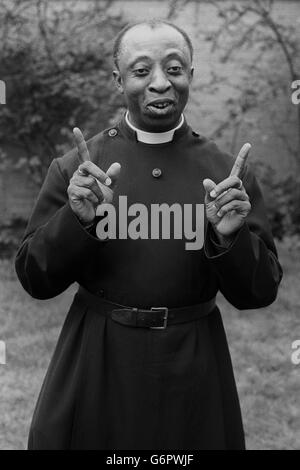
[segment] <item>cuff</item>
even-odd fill
[[[205,255],[209,259],[213,259],[221,256],[227,253],[230,253],[234,248],[236,244],[238,239],[241,235],[241,232],[244,232],[245,229],[249,231],[248,227],[246,227],[246,223],[237,231],[234,237],[229,246],[225,247],[218,242],[217,237],[213,228],[209,222],[206,229],[204,248]]]
[[[98,220],[96,216],[93,223],[88,225],[89,226],[84,226],[72,209],[68,201],[59,211],[60,212],[59,221],[56,227],[63,227],[63,230],[60,230],[60,235],[67,245],[68,242],[73,247],[73,241],[77,244],[77,248],[82,247],[83,249],[90,248],[94,249],[96,247],[103,246],[103,241],[99,239],[96,235],[96,227]]]

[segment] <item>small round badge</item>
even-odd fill
[[[153,169],[152,173],[153,177],[158,178],[162,175],[162,173],[161,169],[157,168],[156,168],[154,169]]]
[[[108,133],[110,137],[113,137],[117,135],[117,130],[115,128],[111,128],[113,129],[110,129]]]

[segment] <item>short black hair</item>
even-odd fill
[[[162,25],[167,25],[173,28],[179,32],[183,37],[188,47],[190,52],[191,60],[193,60],[193,46],[190,38],[188,34],[182,29],[178,26],[166,20],[162,19],[152,19],[150,20],[144,20],[140,21],[132,22],[126,25],[118,34],[115,39],[113,47],[113,58],[115,66],[118,67],[119,58],[122,44],[122,40],[126,32],[136,26],[141,25],[147,25],[153,29]]]

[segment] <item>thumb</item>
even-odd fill
[[[107,171],[106,172],[107,176],[109,176],[111,180],[111,184],[109,186],[112,190],[115,185],[116,184],[120,174],[121,169],[121,165],[119,163],[115,162],[116,163],[111,164]]]
[[[214,183],[210,178],[209,180],[208,178],[203,180],[203,185],[206,193],[205,196],[206,202],[210,202],[214,200],[215,199],[210,196],[210,192],[216,187],[216,183]]]

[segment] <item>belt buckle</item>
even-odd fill
[[[151,307],[151,311],[159,311],[163,310],[165,312],[164,315],[163,320],[163,324],[162,326],[154,327],[149,327],[152,329],[165,329],[167,327],[168,311],[168,307]]]

